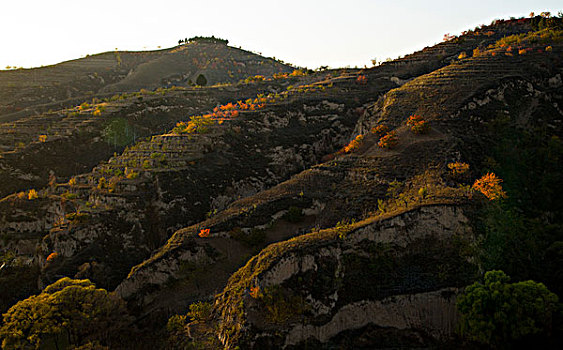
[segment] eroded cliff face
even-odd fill
[[[223,294],[216,299],[214,311],[220,328],[218,336],[226,348],[288,348],[320,343],[327,347],[339,334],[369,326],[393,329],[420,334],[420,346],[426,346],[435,341],[442,341],[452,336],[457,318],[455,302],[458,289],[470,281],[476,269],[466,252],[473,239],[472,231],[461,207],[452,205],[421,206],[390,218],[362,224],[346,233],[346,228],[321,231],[269,246],[232,277]]]

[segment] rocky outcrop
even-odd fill
[[[452,336],[457,317],[454,304],[457,289],[472,279],[475,268],[463,251],[473,240],[472,231],[461,207],[448,205],[421,206],[387,219],[369,220],[346,227],[338,227],[298,237],[292,240],[271,245],[255,257],[232,277],[224,291],[215,301],[215,310],[220,328],[218,336],[226,347],[262,348],[266,347],[287,348],[318,342],[325,345],[341,333],[371,325],[419,332],[426,339],[442,340]]]
[[[288,333],[283,347],[289,347],[302,344],[313,339],[322,344],[328,343],[344,331],[358,329],[371,325],[383,328],[391,328],[401,331],[418,331],[436,340],[447,340],[454,334],[458,319],[458,315],[455,302],[460,289],[454,288],[446,288],[437,291],[395,296],[376,301],[364,301],[346,305],[341,308],[333,316],[328,323],[319,326],[310,324],[295,325]]]

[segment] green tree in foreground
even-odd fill
[[[516,283],[509,283],[509,277],[503,271],[490,271],[485,274],[484,284],[477,282],[467,288],[464,294],[460,298],[457,305],[461,315],[461,330],[462,334],[472,340],[494,346],[500,346],[531,335],[551,335],[553,321],[558,309],[558,297],[547,289],[545,285],[530,280]]]
[[[3,324],[0,330],[0,337],[3,349],[33,349],[46,348],[61,349],[91,344],[93,340],[98,344],[110,345],[111,332],[117,332],[124,327],[127,319],[125,306],[122,300],[110,294],[105,289],[96,289],[94,284],[88,280],[75,280],[65,277],[45,288],[39,295],[33,296],[19,302],[9,309],[3,316]]]

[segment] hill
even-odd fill
[[[366,70],[339,70],[287,76],[224,86],[148,91],[107,102],[101,115],[132,115],[129,125],[146,126],[148,138],[125,142],[112,157],[100,156],[93,170],[53,179],[48,186],[6,196],[0,201],[2,250],[11,254],[0,273],[3,295],[3,309],[64,277],[87,278],[126,302],[133,320],[123,319],[131,333],[110,346],[128,348],[370,348],[480,346],[456,332],[463,317],[455,306],[467,286],[480,279],[484,271],[501,269],[518,281],[534,279],[561,296],[562,188],[562,40],[560,17],[539,28],[539,18],[499,21],[397,60]],[[172,54],[139,65],[136,74],[104,89],[152,84],[149,71],[166,76],[179,69]],[[561,340],[559,319],[554,316],[552,325],[523,339],[510,336],[505,340],[556,348]],[[114,133],[107,125],[96,129],[116,145],[125,132]],[[48,141],[33,143],[38,155],[50,149]],[[98,104],[74,110],[80,116],[100,109]],[[155,110],[167,122],[148,124]],[[190,118],[179,116],[190,110]]]
[[[275,74],[291,73],[293,68],[248,52],[221,44],[196,41],[176,48],[154,52],[140,52],[106,53],[45,68],[0,72],[0,99],[5,105],[25,109],[14,113],[0,113],[0,120],[13,120],[0,124],[0,197],[22,190],[44,187],[53,176],[67,180],[70,176],[90,171],[95,165],[140,139],[166,131],[186,116],[209,111],[219,104],[238,98],[248,98],[269,90],[281,88],[260,84],[239,84],[239,81],[251,76],[271,77]],[[191,87],[200,75],[205,76],[208,84],[224,84],[210,89]],[[74,92],[63,93],[61,88]]]
[[[231,47],[224,44],[205,41],[195,41],[172,48],[156,51],[131,52],[125,51],[106,52],[46,67],[0,71],[0,121],[9,121],[42,111],[77,105],[94,97],[111,97],[114,93],[129,92],[136,92],[142,89],[168,88],[174,86],[187,87],[195,83],[200,74],[205,75],[208,85],[223,83],[234,83],[249,76],[260,75],[270,76],[282,72],[292,72],[291,68],[272,59],[262,57],[244,50]]]

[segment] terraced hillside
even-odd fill
[[[115,286],[127,273],[132,265],[140,262],[169,237],[176,229],[200,221],[205,215],[222,209],[232,201],[273,185],[320,161],[321,157],[345,144],[358,116],[357,108],[377,91],[367,89],[353,78],[333,84],[316,84],[277,94],[261,95],[245,104],[247,110],[225,112],[231,117],[208,119],[213,124],[191,133],[174,132],[155,136],[149,140],[140,142],[95,168],[92,172],[73,177],[68,183],[54,184],[39,191],[37,201],[12,195],[2,200],[2,231],[6,232],[3,249],[13,249],[22,255],[34,255],[31,241],[39,242],[44,235],[39,263],[45,267],[43,274],[46,284],[62,275],[75,274],[90,278],[107,287]],[[60,258],[55,265],[44,260],[55,251]],[[356,91],[354,97],[342,96],[341,91]]]
[[[276,73],[292,71],[289,67],[253,54],[221,44],[196,41],[176,48],[154,52],[126,52],[106,53],[39,69],[0,72],[0,100],[13,107],[30,109],[1,115],[0,120],[11,120],[0,125],[0,197],[19,191],[45,186],[54,176],[66,181],[71,176],[88,171],[99,162],[106,160],[115,152],[122,153],[124,146],[133,144],[139,139],[169,130],[177,121],[190,115],[205,113],[220,103],[250,98],[264,92],[281,91],[291,85],[308,83],[324,79],[321,74],[303,80],[298,77],[263,83],[242,84],[208,89],[193,89],[188,86],[200,74],[207,76],[208,84],[238,81],[257,74],[268,77]],[[468,34],[454,42],[447,42],[384,65],[375,70],[366,72],[370,82],[383,86],[403,83],[412,78],[448,64],[462,52],[471,52],[475,48],[493,43],[503,36],[529,30],[528,23],[508,22],[493,28],[484,27],[480,32]],[[108,75],[95,80],[96,87],[87,87],[91,93],[86,95],[83,88],[74,88],[74,79],[81,79],[85,74],[95,76]],[[77,92],[61,94],[60,86]],[[5,89],[5,96],[1,94],[3,84],[14,88]],[[39,86],[44,86],[39,94],[35,89]],[[47,88],[48,83],[55,86]]]
[[[116,291],[149,312],[177,307],[215,293],[219,283],[209,283],[205,275],[226,276],[226,261],[233,266],[246,260],[233,252],[242,231],[248,236],[261,229],[266,241],[283,241],[268,246],[230,277],[226,287],[211,303],[211,313],[205,316],[193,313],[184,336],[173,338],[177,347],[187,343],[213,347],[269,348],[338,347],[351,348],[375,346],[436,346],[453,338],[459,316],[455,310],[456,294],[475,278],[478,269],[472,248],[476,239],[492,244],[492,232],[482,229],[483,221],[467,182],[492,165],[508,176],[516,164],[505,164],[507,155],[498,153],[506,141],[503,129],[545,130],[547,140],[558,140],[563,134],[561,127],[561,41],[527,44],[528,50],[514,56],[508,48],[492,48],[477,57],[462,60],[417,78],[386,94],[370,108],[357,124],[356,133],[365,135],[351,152],[314,167],[273,188],[236,202],[212,218],[177,232],[158,253],[134,269]],[[519,271],[507,260],[502,267],[523,278],[540,279],[555,291],[562,287],[553,264],[538,256],[533,262],[535,267]],[[389,151],[376,145],[381,136],[371,130],[382,124],[395,131],[399,143]],[[430,132],[422,135],[413,134],[405,125],[408,115],[422,115],[430,124]],[[469,162],[473,171],[463,177],[453,174],[447,165],[457,161]],[[547,250],[562,238],[559,233],[537,239]],[[557,171],[552,160],[537,164],[544,171]],[[515,201],[523,201],[521,194],[512,186]],[[209,237],[201,238],[201,229],[210,229]],[[478,265],[491,267],[487,256]],[[549,225],[561,225],[553,215]],[[512,242],[501,249],[516,249]],[[499,164],[491,165],[492,157],[499,160]],[[560,188],[556,179],[551,190]],[[526,208],[535,213],[540,207]]]
[[[195,41],[178,47],[156,51],[130,52],[119,51],[103,53],[46,67],[5,71],[0,71],[0,121],[9,121],[34,113],[78,104],[93,97],[110,97],[117,92],[134,92],[143,89],[153,90],[157,88],[168,88],[174,86],[186,87],[194,84],[200,74],[205,75],[208,85],[220,83],[233,83],[250,76],[258,75],[271,76],[275,73],[290,73],[293,69],[272,59],[265,58],[249,52],[219,43],[201,42]]]
[[[209,88],[180,88],[132,94],[114,100],[15,121],[12,135],[5,123],[0,139],[5,150],[4,164],[14,164],[10,171],[23,179],[34,171],[23,172],[28,154],[35,150],[36,160],[46,155],[60,139],[75,145],[81,130],[90,130],[89,141],[99,136],[100,154],[92,170],[57,173],[46,186],[8,195],[0,201],[1,250],[11,254],[0,270],[2,290],[3,309],[65,276],[90,280],[127,302],[129,331],[114,348],[324,349],[454,347],[462,342],[457,331],[462,318],[455,304],[467,285],[479,279],[484,270],[502,269],[518,281],[534,278],[561,296],[562,193],[563,43],[560,29],[535,30],[530,20],[501,21],[398,60],[369,69],[320,72],[302,76]],[[138,66],[137,73],[111,86],[121,89],[152,83],[145,73],[152,70],[170,74],[177,58],[171,54]],[[525,339],[548,348],[558,341],[560,326],[554,317],[553,328]],[[494,193],[476,180],[491,172],[505,180]],[[52,134],[33,134],[34,123],[51,126]],[[88,155],[93,140],[76,153]],[[26,147],[11,146],[22,141]]]

